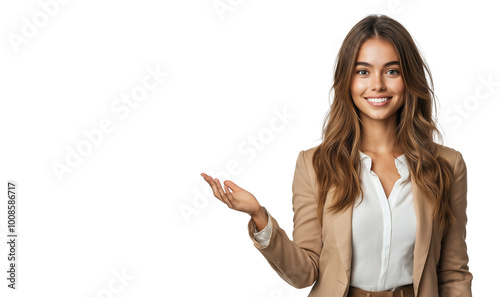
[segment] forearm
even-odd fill
[[[260,231],[264,229],[267,226],[268,222],[268,216],[262,207],[261,207],[259,211],[255,214],[251,215],[251,219],[252,219],[256,226],[256,231]]]
[[[249,229],[249,233],[254,241],[254,245],[263,255],[275,271],[288,283],[297,288],[304,288],[312,285],[317,278],[318,274],[319,255],[311,250],[302,248],[295,242],[289,239],[284,230],[278,224],[273,217],[269,213],[269,224],[272,229],[268,240],[268,244],[264,245],[253,236],[256,231],[254,223],[250,220],[248,225]]]

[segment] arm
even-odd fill
[[[297,158],[292,187],[293,194],[292,199],[294,215],[293,219],[294,223],[293,237],[293,241],[289,239],[285,232],[279,225],[273,216],[266,211],[269,217],[269,223],[271,228],[269,242],[266,247],[254,238],[255,228],[255,224],[250,220],[248,224],[248,230],[255,247],[259,250],[279,276],[291,285],[297,288],[304,288],[310,286],[317,280],[319,272],[319,258],[322,248],[321,227],[317,219],[317,202],[312,189],[310,176],[309,176],[303,150]]]
[[[267,213],[267,209],[266,211],[264,207],[264,212],[266,213],[266,217],[268,218],[267,222],[269,222],[267,224],[262,230],[258,231],[257,225],[253,222],[255,230],[254,235],[255,240],[259,242],[263,247],[266,247],[269,243],[271,233],[271,229],[272,227],[270,219],[269,221],[269,216]]]
[[[458,222],[451,224],[449,230],[444,234],[442,239],[440,260],[437,268],[439,291],[440,297],[457,296],[462,296],[467,297],[472,296],[471,289],[472,274],[469,272],[467,248],[466,243],[466,228],[467,218],[466,214],[467,198],[467,169],[461,153],[457,151],[457,156],[453,172],[455,183],[452,190],[450,203],[451,209]]]

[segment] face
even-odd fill
[[[390,119],[395,120],[396,116],[396,111],[404,104],[404,83],[401,76],[401,70],[397,53],[394,48],[389,42],[376,38],[368,38],[361,46],[359,51],[350,85],[352,100],[359,110],[361,120],[365,123],[372,120],[383,121]],[[374,99],[375,102],[370,102],[367,98]],[[387,101],[382,101],[382,98],[387,98]]]

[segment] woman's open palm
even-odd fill
[[[232,181],[226,180],[224,183],[225,192],[218,179],[214,179],[210,176],[202,172],[201,175],[209,184],[213,190],[214,196],[226,204],[230,208],[239,211],[247,213],[250,215],[256,214],[261,208],[261,206],[257,200],[254,195],[233,183]]]

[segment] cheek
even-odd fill
[[[403,94],[405,89],[404,86],[404,84],[401,78],[400,80],[394,81],[391,85],[390,87],[394,93],[396,93]]]
[[[351,93],[354,95],[358,95],[364,91],[365,87],[363,83],[359,80],[354,79],[354,80],[351,81]]]

